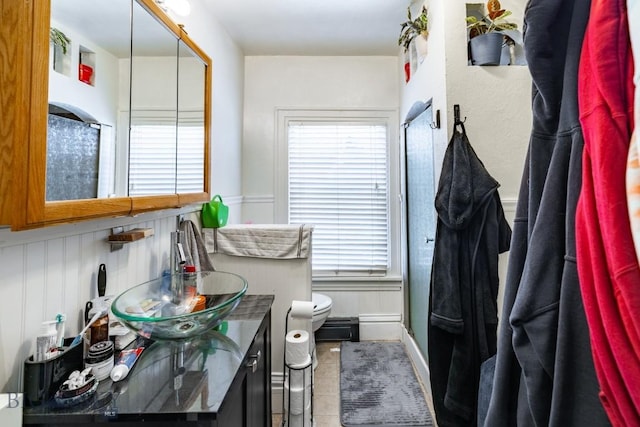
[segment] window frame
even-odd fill
[[[314,282],[319,280],[360,281],[396,280],[401,276],[400,255],[401,220],[400,191],[400,172],[399,153],[400,149],[398,115],[397,110],[377,109],[312,109],[276,108],[276,159],[274,217],[277,223],[288,223],[288,128],[290,122],[341,122],[350,123],[357,122],[387,125],[387,153],[388,175],[387,179],[388,193],[388,248],[389,266],[385,274],[349,273],[325,274],[312,273]]]

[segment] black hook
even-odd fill
[[[454,108],[454,125],[456,125],[464,123],[466,121],[466,117],[465,116],[464,120],[460,120],[460,106],[457,104],[455,104],[453,108]]]
[[[436,110],[436,120],[430,124],[430,128],[433,129],[438,129],[441,127],[440,114],[440,110]]]

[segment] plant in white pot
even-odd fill
[[[62,50],[63,54],[67,54],[67,48],[70,41],[63,32],[56,28],[52,27],[50,29],[50,40],[55,46],[59,46]]]
[[[420,14],[414,19],[412,16],[410,7],[407,8],[407,21],[401,24],[401,32],[398,41],[398,45],[403,47],[406,52],[409,49],[410,45],[413,40],[420,40],[420,42],[426,42],[428,35],[428,19],[427,8],[423,6]]]
[[[53,69],[60,72],[63,68],[63,64],[65,60],[65,57],[67,54],[70,42],[69,38],[60,30],[51,26],[49,36],[50,34],[50,42],[53,46]]]
[[[501,8],[499,0],[489,0],[486,5],[488,12],[485,16],[479,18],[475,16],[467,16],[466,20],[469,40],[469,47],[471,60],[474,65],[499,65],[503,43],[511,41],[511,37],[505,33],[517,29],[517,24],[504,20],[513,13],[512,12]]]

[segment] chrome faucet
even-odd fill
[[[183,244],[185,237],[184,231],[175,231],[171,233],[170,269],[171,273],[171,290],[174,303],[178,304],[182,301],[184,294],[184,286],[182,273],[186,260]]]

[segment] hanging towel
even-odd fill
[[[180,231],[183,231],[185,235],[185,240],[183,248],[187,255],[191,257],[193,263],[198,271],[215,271],[208,254],[201,235],[193,221],[189,220],[184,220],[180,225]]]
[[[264,224],[245,224],[243,225],[228,225],[222,228],[203,228],[205,246],[209,253],[217,253],[235,256],[281,259],[309,258],[311,251],[311,234],[314,227],[310,225]]]

